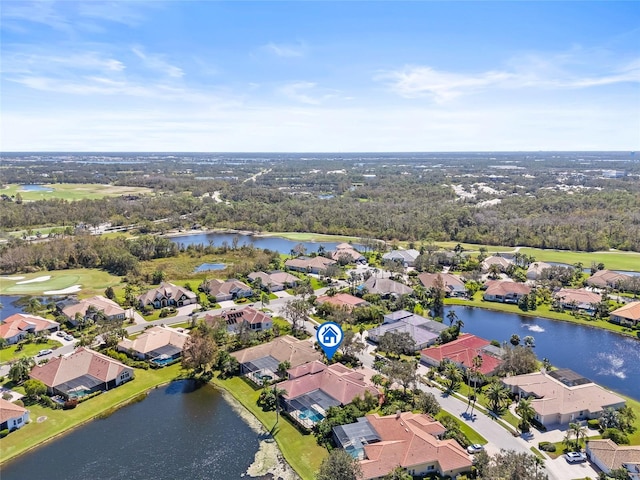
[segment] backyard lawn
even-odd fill
[[[0,350],[0,363],[4,363],[14,359],[26,356],[27,357],[34,357],[40,350],[47,349],[55,349],[63,345],[60,342],[48,339],[46,343],[33,343],[25,344],[21,351],[16,352],[17,345],[11,345],[4,349]]]
[[[255,390],[240,377],[233,377],[225,380],[217,378],[213,379],[214,384],[226,390],[259,420],[268,431],[273,430],[273,436],[287,462],[304,480],[313,480],[322,460],[329,454],[326,449],[317,445],[315,437],[310,434],[303,434],[285,418],[280,416],[276,427],[276,412],[264,412],[256,403],[261,390]]]
[[[55,410],[37,405],[29,406],[31,423],[20,429],[10,434],[0,442],[0,464],[70,429],[104,414],[108,414],[111,410],[128,402],[151,388],[178,378],[181,372],[180,363],[163,369],[135,370],[135,379],[123,385],[81,403],[73,410]],[[42,417],[47,417],[43,422],[36,421]]]

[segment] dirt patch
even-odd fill
[[[36,421],[38,422],[36,423],[41,423],[47,420],[48,417],[46,416],[41,416],[39,417],[38,417]]]

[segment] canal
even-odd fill
[[[93,421],[44,446],[24,455],[2,467],[2,480],[46,479],[51,480],[124,479],[149,480],[174,479],[230,480],[245,477],[247,469],[253,462],[259,447],[259,434],[252,430],[214,387],[207,385],[197,388],[192,381],[179,381],[151,391],[146,399],[118,410],[107,418]]]
[[[491,311],[483,309],[460,306],[445,307],[444,319],[449,311],[453,310],[464,323],[462,331],[474,334],[488,340],[509,341],[512,334],[518,334],[522,340],[527,334],[535,338],[535,351],[539,359],[548,358],[554,366],[571,369],[605,387],[640,400],[640,341],[607,331],[569,323],[545,319]]]

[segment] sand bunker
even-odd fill
[[[81,289],[81,285],[75,285],[59,290],[52,290],[43,292],[44,295],[58,295],[76,293],[80,291]]]
[[[47,281],[51,279],[51,275],[46,275],[48,276],[42,276],[29,280],[27,280],[16,282],[16,285],[28,284],[32,283],[43,282]]]
[[[21,280],[25,278],[24,276],[0,276],[0,280]]]

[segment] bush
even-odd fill
[[[4,430],[0,430],[0,438],[4,438],[5,437],[9,434],[9,430],[7,429],[2,429]]]
[[[606,439],[609,438],[614,442],[618,444],[629,444],[629,439],[627,435],[619,429],[613,428],[607,428],[603,433],[602,438]]]
[[[63,408],[64,410],[73,409],[77,406],[79,402],[78,400],[74,398],[75,399],[70,399],[64,402]]]
[[[4,392],[2,395],[2,399],[6,400],[10,400],[12,396],[12,394],[8,392]]]
[[[14,402],[12,402],[16,405],[21,406],[19,407],[24,407],[24,402],[20,399],[19,399]]]
[[[596,430],[600,428],[599,421],[598,419],[591,419],[587,421],[588,428]]]

